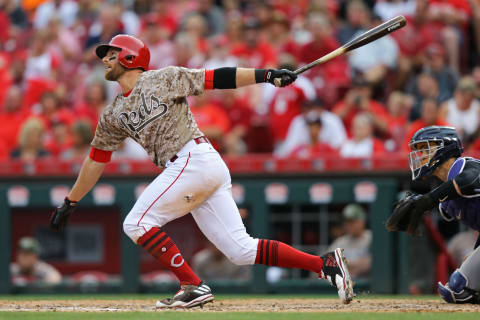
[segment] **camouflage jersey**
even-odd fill
[[[122,93],[116,96],[113,102],[105,108],[99,119],[94,138],[91,145],[98,149],[108,151],[115,151],[126,137],[132,138],[146,150],[152,160],[158,167],[163,168],[168,160],[174,156],[186,143],[192,139],[203,136],[203,133],[199,130],[187,103],[186,97],[192,95],[198,95],[204,92],[205,69],[189,69],[178,67],[167,67],[162,69],[143,72],[139,77],[133,89],[126,98]]]

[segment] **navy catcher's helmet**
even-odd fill
[[[453,157],[455,158],[460,157],[463,151],[463,147],[454,127],[438,126],[429,126],[418,130],[413,136],[409,144],[411,151],[409,155],[409,162],[412,173],[412,180],[416,180],[421,177],[427,176],[433,173],[435,169],[447,160]]]

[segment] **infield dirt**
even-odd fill
[[[217,300],[212,303],[207,304],[202,308],[187,309],[184,311],[231,312],[383,312],[466,312],[480,312],[480,305],[453,305],[437,300],[395,299],[357,299],[348,305],[343,305],[336,299],[253,299],[233,299]],[[77,312],[125,312],[138,311],[151,312],[156,310],[154,306],[156,300],[96,300],[24,300],[20,301],[4,300],[0,301],[0,311],[55,311],[60,312],[64,311]]]

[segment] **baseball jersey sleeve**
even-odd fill
[[[91,144],[94,148],[107,151],[116,151],[120,145],[127,136],[126,134],[112,124],[108,119],[105,113],[102,113],[98,122],[94,138]]]
[[[161,86],[166,86],[168,91],[176,98],[185,97],[193,95],[199,95],[203,93],[205,89],[205,69],[191,69],[180,67],[168,67],[158,71],[160,83]]]

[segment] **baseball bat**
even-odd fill
[[[296,75],[300,74],[312,68],[313,67],[331,60],[336,57],[372,42],[401,28],[406,25],[406,20],[404,16],[397,16],[365,32],[342,46],[331,52],[308,64],[301,67],[294,71]],[[274,80],[275,86],[279,87],[281,83],[281,78],[275,78]]]

